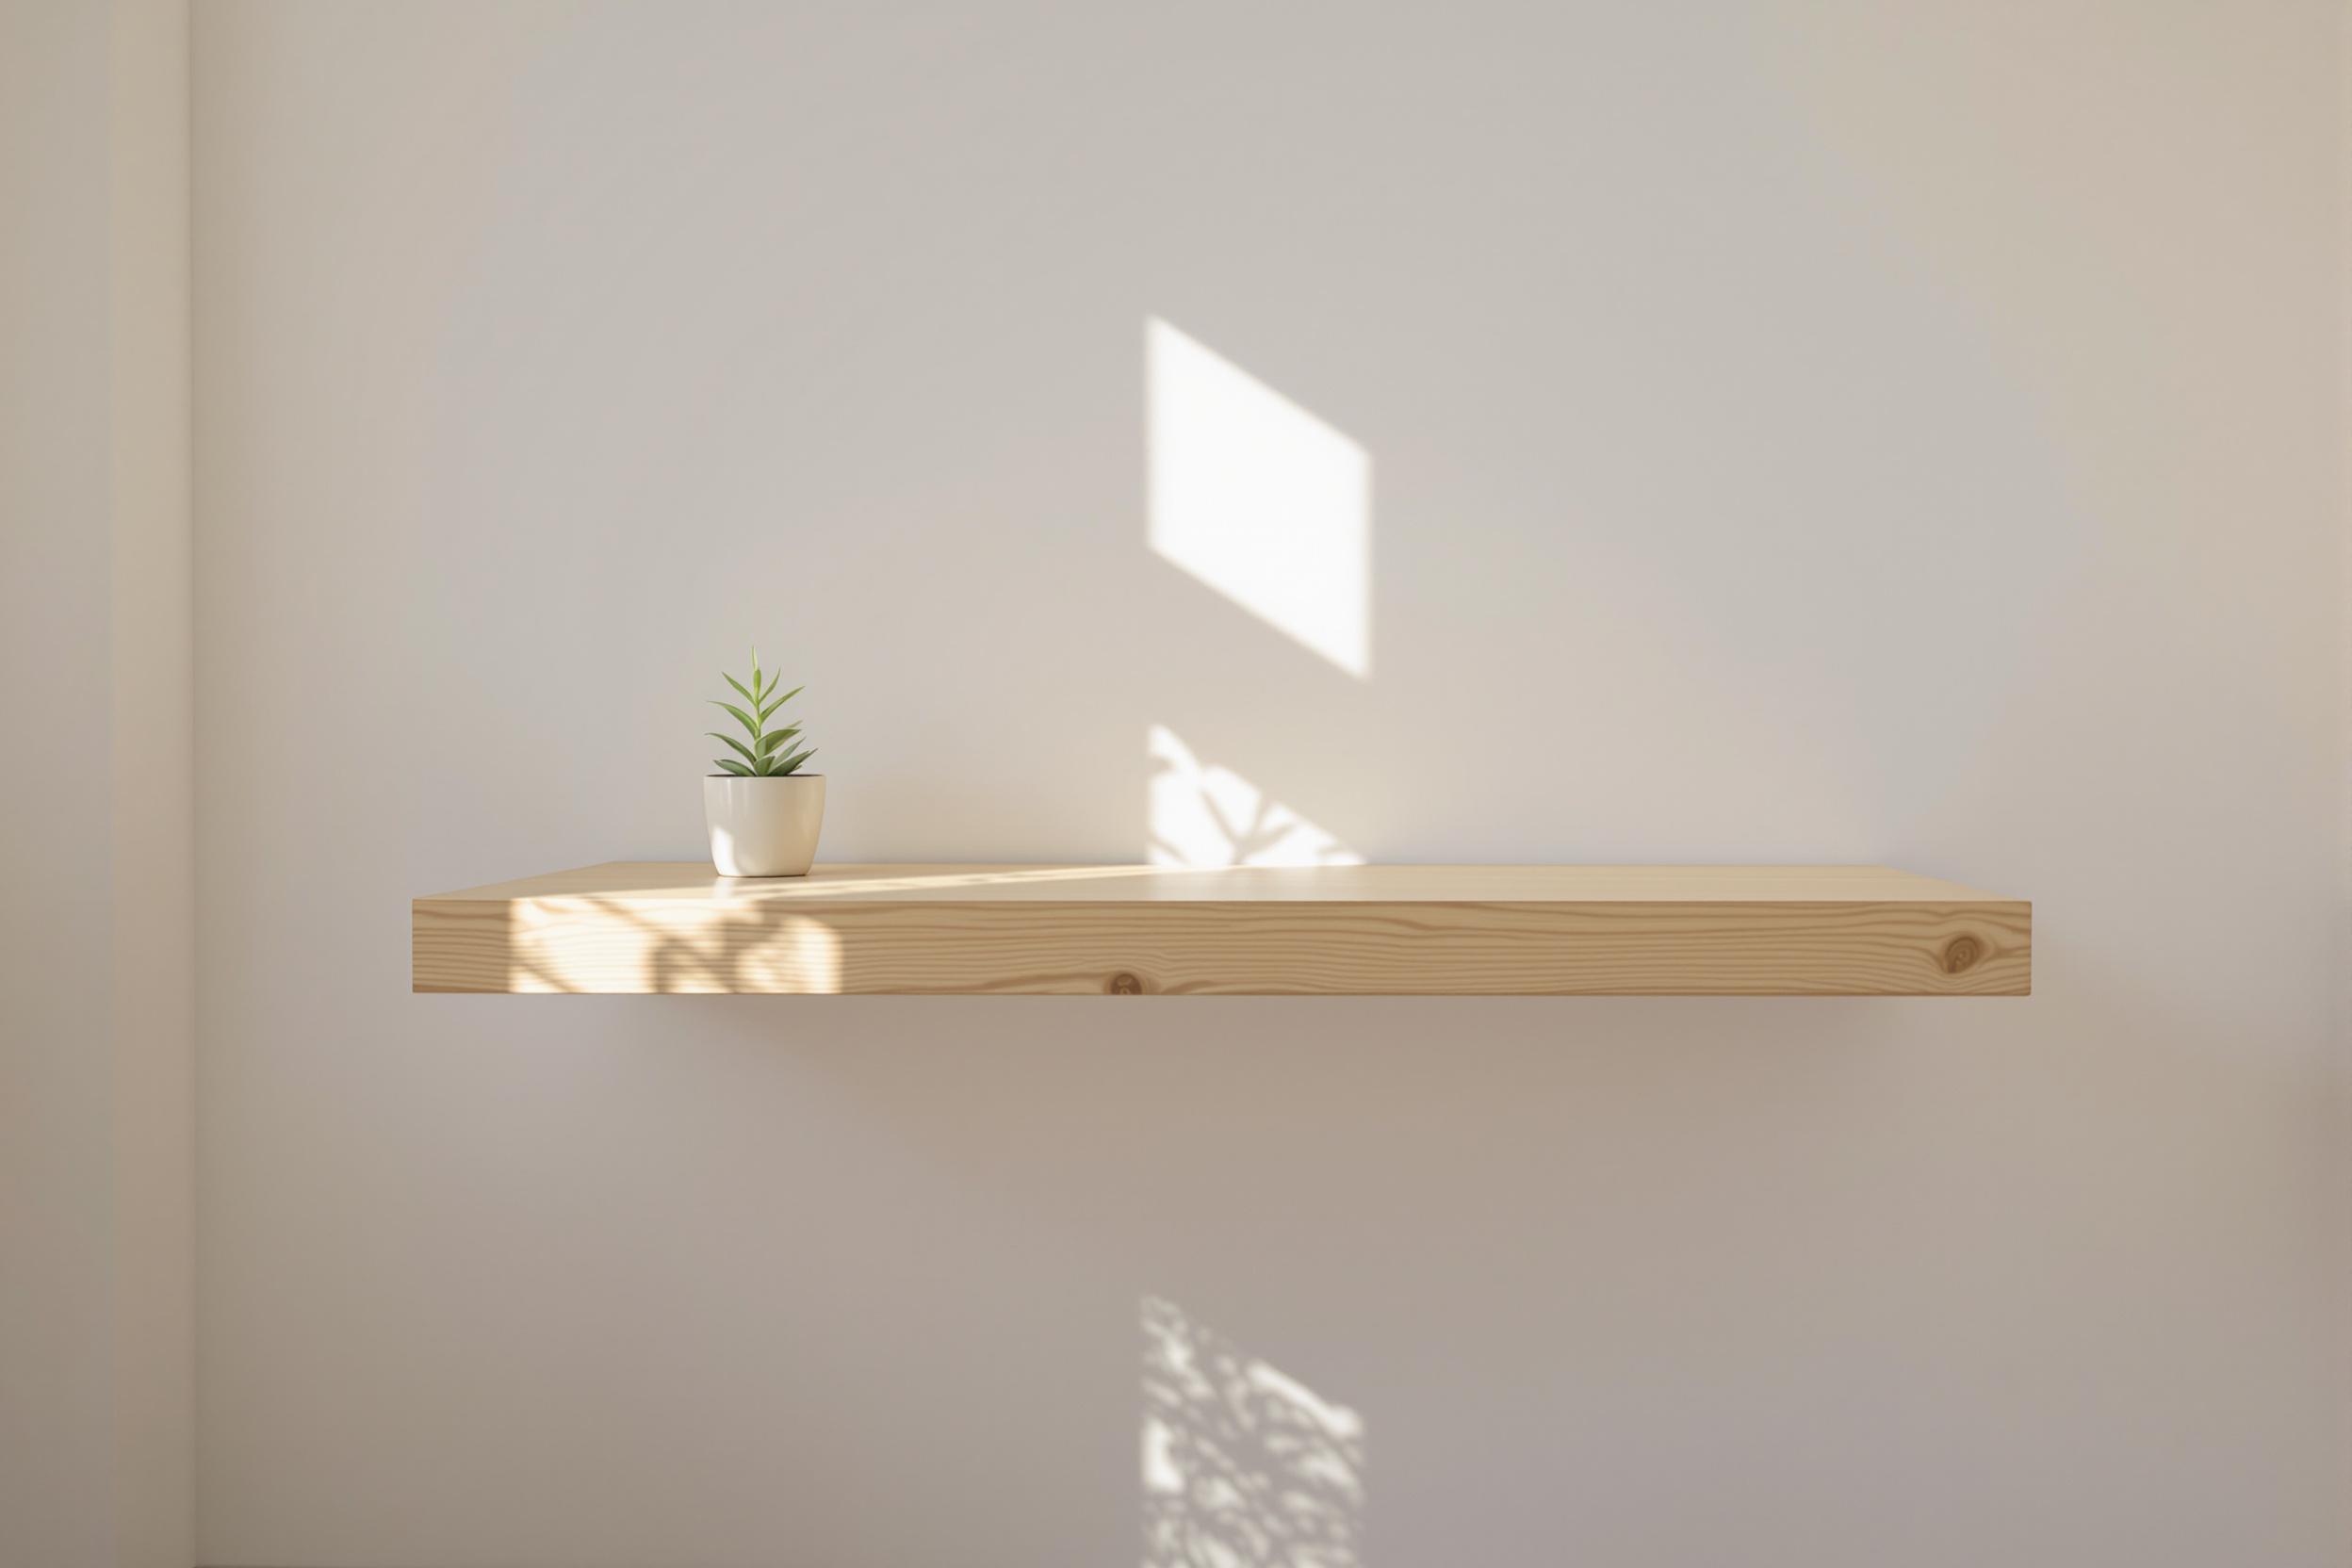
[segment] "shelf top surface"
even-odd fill
[[[683,905],[1002,903],[1468,903],[1620,904],[1626,903],[2019,905],[2026,903],[1936,878],[1868,865],[1396,865],[1199,869],[1138,865],[995,864],[821,864],[804,878],[728,878],[716,875],[707,863],[615,861],[435,895],[426,903],[503,903],[573,899]]]

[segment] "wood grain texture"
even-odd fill
[[[2027,995],[2031,988],[2031,904],[1878,867],[1326,867],[1196,871],[1137,866],[821,865],[807,878],[730,880],[694,863],[618,862],[415,900],[412,986],[416,991],[851,994]]]

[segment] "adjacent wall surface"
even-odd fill
[[[2322,4],[1190,7],[218,4],[200,9],[197,46],[201,1556],[270,1567],[1176,1561],[1472,1562],[2317,1565],[2343,1560],[2352,1313],[2340,1039],[2339,12]],[[707,696],[751,640],[807,692],[838,858],[1880,859],[2035,899],[2036,995],[2021,1002],[866,1001],[417,997],[406,991],[410,895],[611,857],[695,854]]]
[[[5,837],[5,1024],[0,1026],[0,1256],[7,1258],[0,1355],[0,1544],[23,1560],[97,1565],[111,1549],[109,1276],[111,1100],[106,863],[90,856],[107,838],[106,795],[57,767],[3,769],[8,820],[42,824],[38,834],[13,827]],[[103,768],[109,743],[107,367],[107,36],[104,15],[86,7],[23,5],[0,13],[0,207],[10,213],[11,241],[0,251],[0,426],[8,444],[0,474],[0,646],[6,646],[5,724],[9,736],[41,738],[42,754]],[[14,678],[36,669],[53,673],[47,681]]]
[[[193,947],[188,418],[188,11],[181,0],[5,0],[0,8],[0,1568],[187,1568],[192,1534],[191,1250]]]

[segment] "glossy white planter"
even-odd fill
[[[824,775],[795,775],[775,777],[743,777],[727,775],[705,776],[706,815],[712,863],[721,875],[756,877],[802,875],[809,871],[818,841],[825,803],[825,782]]]

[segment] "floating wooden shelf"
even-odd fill
[[[413,989],[439,992],[996,994],[1344,994],[2025,995],[2031,990],[2031,904],[1919,875],[1859,866],[1404,866],[1187,870],[1140,866],[834,865],[795,879],[722,879],[701,863],[612,863],[416,900],[413,906]]]

